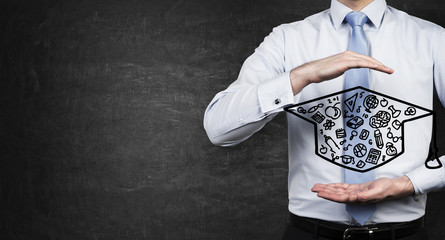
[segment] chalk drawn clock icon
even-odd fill
[[[315,154],[329,162],[348,169],[360,172],[365,172],[379,167],[395,159],[404,153],[405,148],[404,143],[405,137],[404,133],[405,123],[433,115],[433,111],[362,87],[357,87],[351,89],[335,93],[284,108],[284,110],[313,124],[316,149]]]

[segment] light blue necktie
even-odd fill
[[[345,19],[352,27],[352,34],[348,45],[348,49],[361,54],[368,55],[368,45],[365,33],[362,26],[368,21],[368,17],[363,12],[350,12]],[[345,72],[345,89],[349,89],[354,87],[361,86],[365,88],[369,88],[369,68],[360,68],[358,69],[351,69]],[[361,226],[372,216],[376,209],[376,204],[371,204],[369,205],[364,205],[360,206],[356,205],[346,205],[346,210]],[[370,171],[362,173],[345,169],[345,183],[353,184],[357,184],[371,181],[375,179],[374,172]],[[353,138],[350,145],[354,146],[358,143]],[[347,135],[351,137],[351,129],[347,130]],[[345,93],[345,99],[349,99],[348,93]]]

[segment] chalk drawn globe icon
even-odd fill
[[[364,100],[364,106],[368,109],[374,109],[378,107],[379,102],[378,98],[374,95],[368,95]]]
[[[355,145],[353,149],[354,154],[358,157],[362,157],[366,155],[367,151],[367,149],[365,145],[360,143],[356,145]]]

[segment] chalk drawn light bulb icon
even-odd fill
[[[338,92],[285,107],[285,111],[310,123],[314,128],[314,135],[315,155],[319,157],[313,160],[323,159],[338,166],[359,172],[365,172],[382,166],[396,159],[405,152],[405,138],[404,133],[405,123],[433,115],[433,111],[362,87],[356,87],[348,90]],[[366,111],[358,111],[361,106]],[[309,109],[307,112],[300,109]]]

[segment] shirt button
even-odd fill
[[[281,103],[281,101],[278,97],[277,99],[275,99],[274,103],[277,105]]]

